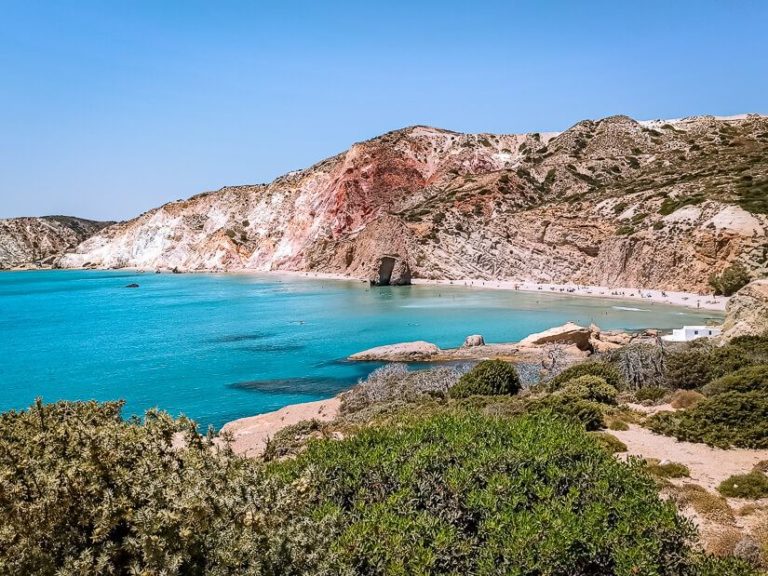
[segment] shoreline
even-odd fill
[[[564,284],[540,283],[530,281],[463,279],[435,279],[415,278],[411,280],[411,285],[439,286],[494,290],[504,290],[531,293],[625,301],[637,303],[647,302],[697,310],[724,312],[730,298],[723,296],[703,295],[690,292],[642,288],[610,287],[577,284],[572,282]],[[233,270],[205,270],[181,271],[177,274],[213,274],[283,276],[297,278],[367,283],[367,280],[339,273],[283,270],[260,270],[249,268]],[[5,270],[9,272],[20,271],[80,270],[109,271],[128,270],[141,273],[155,273],[156,269],[148,269],[135,267],[113,268],[70,268],[66,269],[48,268],[24,268],[18,267]],[[162,274],[173,274],[172,270],[162,270]]]
[[[706,310],[724,312],[730,297],[705,295],[688,292],[640,288],[613,288],[591,285],[539,283],[529,281],[461,279],[455,280],[413,278],[411,284],[419,285],[514,291],[566,296],[619,300],[638,303],[645,302],[675,306],[698,310]],[[268,271],[261,271],[250,269],[226,272],[234,274],[248,274],[281,275],[311,279],[350,281],[367,283],[366,280],[337,273],[274,270]]]

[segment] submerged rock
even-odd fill
[[[131,283],[125,286],[127,288],[139,288],[139,284],[135,283]]]

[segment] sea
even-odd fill
[[[271,411],[290,404],[328,398],[350,387],[380,365],[375,363],[355,363],[345,360],[351,354],[374,346],[423,339],[445,348],[460,346],[467,335],[482,334],[487,342],[509,342],[569,321],[585,325],[594,323],[605,329],[673,328],[720,318],[717,313],[653,304],[563,295],[447,286],[372,287],[360,281],[320,280],[293,275],[259,274],[159,274],[130,271],[49,271],[0,272],[0,411],[28,408],[38,397],[47,402],[62,400],[125,400],[124,415],[142,415],[147,409],[156,408],[195,419],[202,427],[219,427],[230,420]]]

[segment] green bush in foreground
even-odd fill
[[[595,376],[603,379],[608,384],[619,390],[624,389],[625,384],[619,371],[613,366],[606,363],[589,361],[573,365],[567,368],[547,382],[547,387],[551,392],[559,389],[569,382],[583,376]]]
[[[768,365],[759,365],[746,367],[712,381],[703,388],[703,392],[708,396],[712,396],[728,392],[745,392],[761,390],[768,394]]]
[[[717,489],[724,496],[728,497],[758,499],[768,497],[768,478],[764,473],[757,471],[753,471],[747,474],[733,475],[722,482]]]
[[[689,409],[672,413],[668,412],[658,413],[647,420],[646,425],[653,431],[687,441],[704,443],[718,447],[768,448],[768,394],[760,391],[745,392],[726,392],[707,399]]]
[[[37,575],[89,575],[138,573],[155,574],[226,574],[247,573],[252,559],[263,555],[263,547],[251,536],[258,498],[258,485],[252,478],[254,463],[220,453],[186,421],[176,421],[164,413],[148,412],[144,422],[121,420],[122,403],[42,403],[24,412],[9,412],[0,416],[0,574]],[[174,438],[181,438],[189,448],[181,450],[174,449]]]
[[[314,440],[294,459],[263,464],[241,458],[196,432],[192,423],[150,411],[143,422],[120,419],[121,403],[58,403],[0,415],[0,574],[49,575],[164,574],[170,576],[247,576],[453,574],[540,576],[682,576],[747,575],[753,573],[734,560],[715,560],[696,552],[693,525],[678,515],[673,504],[660,500],[640,461],[622,463],[609,454],[577,424],[544,412],[509,418],[483,416],[471,410],[437,412],[428,417],[394,416],[388,425],[363,428],[345,440]]]
[[[302,485],[307,508],[300,515],[318,522],[328,518],[339,522],[339,533],[330,546],[323,570],[330,574],[502,574],[677,575],[685,573],[692,527],[677,515],[672,504],[659,500],[652,481],[640,472],[641,463],[622,464],[596,444],[580,427],[550,415],[538,414],[508,420],[484,417],[471,413],[437,415],[426,420],[405,421],[394,427],[366,429],[344,442],[311,443],[306,453],[273,469],[285,484]]]
[[[521,387],[520,378],[513,364],[500,360],[486,360],[477,364],[468,372],[462,376],[456,384],[449,389],[449,395],[453,398],[465,398],[472,395],[514,395],[518,393]]]

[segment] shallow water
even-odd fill
[[[509,342],[570,320],[582,324],[596,323],[605,329],[671,328],[705,321],[713,312],[687,310],[662,305],[543,294],[437,286],[386,287],[373,289],[358,281],[311,280],[298,277],[267,275],[160,275],[118,271],[38,271],[0,273],[0,410],[28,407],[38,395],[48,402],[60,399],[126,399],[126,413],[134,415],[154,406],[216,426],[236,418],[277,409],[288,404],[326,398],[353,384],[377,366],[344,362],[349,354],[375,346],[422,338],[444,347],[459,346],[467,334],[482,333],[488,342]],[[135,290],[124,287],[133,282],[140,284]]]

